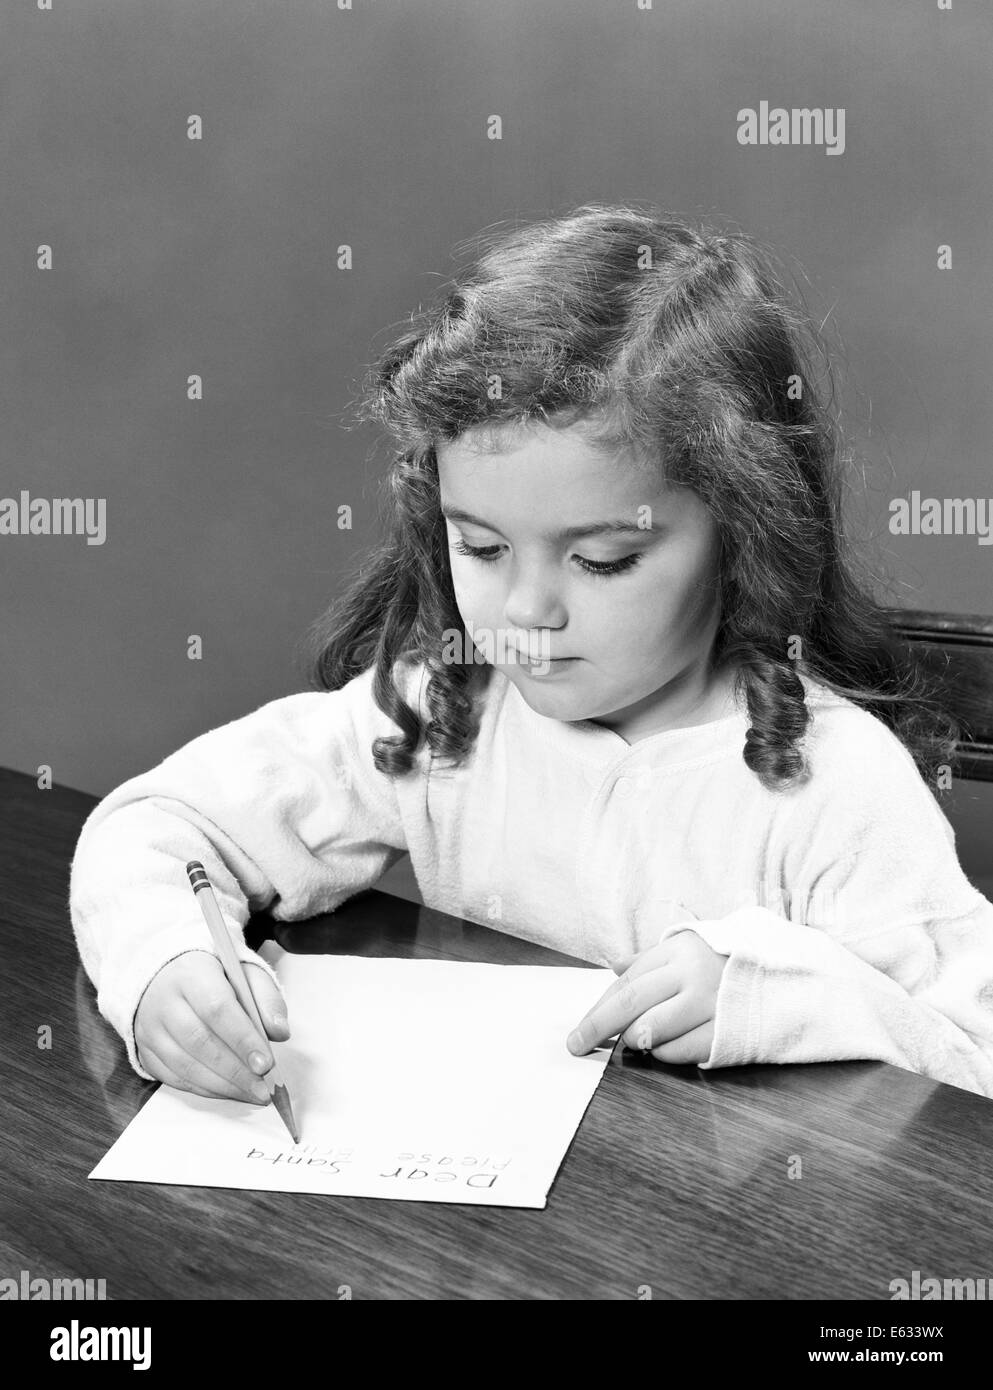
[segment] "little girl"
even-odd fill
[[[622,207],[592,206],[492,241],[439,307],[421,314],[371,374],[358,417],[384,425],[393,440],[390,535],[313,633],[313,692],[287,696],[199,737],[102,800],[84,825],[72,867],[70,908],[82,960],[138,1074],[202,1094],[268,1101],[260,1081],[273,1059],[227,985],[184,871],[187,860],[203,861],[254,986],[271,1040],[289,1036],[276,976],[246,945],[241,931],[253,910],[291,921],[334,910],[408,853],[425,904],[617,970],[621,978],[562,1044],[578,1054],[615,1035],[665,1062],[706,1067],[874,1058],[993,1097],[993,906],[966,880],[930,783],[952,761],[955,730],[892,635],[884,612],[858,583],[841,544],[837,433],[813,383],[808,328],[758,246],[742,236],[701,234],[679,221]]]

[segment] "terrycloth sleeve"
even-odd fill
[[[808,795],[798,797],[792,820],[794,889],[785,914],[757,902],[717,920],[673,923],[659,939],[692,929],[718,953],[728,956],[718,993],[713,1044],[704,1069],[758,1063],[801,1063],[851,1059],[878,1059],[993,1098],[993,905],[968,882],[956,858],[953,830],[904,748],[888,730],[861,712],[847,717],[848,752]]]
[[[136,1059],[133,1018],[143,992],[159,968],[187,950],[213,950],[210,936],[184,867],[191,858],[203,862],[239,958],[259,966],[278,984],[273,971],[245,942],[243,932],[251,912],[268,910],[279,920],[297,920],[334,909],[350,896],[373,885],[405,851],[406,843],[393,782],[373,765],[371,746],[376,736],[395,736],[400,730],[373,702],[372,667],[336,692],[292,694],[195,738],[151,770],[123,783],[96,806],[83,825],[70,871],[69,911],[79,953],[97,992],[98,1009],[124,1039],[131,1064],[140,1075],[152,1080]]]

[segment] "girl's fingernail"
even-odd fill
[[[275,1012],[272,1017],[274,1026],[279,1029],[286,1029],[288,1026],[288,1022],[287,1015],[282,1012]]]
[[[268,1104],[271,1098],[268,1089],[260,1082],[255,1082],[252,1087],[252,1091],[257,1100],[263,1103]]]
[[[254,1051],[249,1054],[248,1061],[251,1068],[254,1072],[260,1076],[269,1070],[272,1065],[259,1051]]]
[[[578,1030],[573,1030],[569,1035],[567,1039],[567,1046],[570,1051],[576,1051],[581,1049],[582,1045],[582,1039]]]

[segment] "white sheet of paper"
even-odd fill
[[[540,1208],[606,1067],[613,1043],[577,1059],[565,1047],[566,1036],[616,977],[611,970],[278,953],[273,959],[288,1002],[292,1038],[274,1047],[302,1140],[296,1147],[274,1107],[201,1097],[161,1085],[93,1171],[89,1178]]]

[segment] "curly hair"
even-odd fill
[[[922,777],[931,783],[939,765],[953,760],[958,727],[943,707],[934,681],[897,638],[886,610],[874,598],[843,538],[841,432],[816,386],[813,363],[821,345],[805,311],[782,282],[769,249],[746,235],[694,229],[687,221],[653,209],[592,204],[564,216],[476,239],[481,248],[471,267],[451,280],[444,301],[415,315],[367,374],[354,417],[383,426],[395,449],[386,484],[388,530],[345,593],[309,630],[310,684],[334,691],[374,664],[373,698],[402,732],[373,744],[374,766],[387,776],[407,774],[423,737],[434,755],[460,763],[478,733],[477,697],[492,675],[491,665],[442,660],[443,632],[466,634],[452,586],[435,448],[476,425],[585,423],[594,442],[648,451],[670,483],[691,488],[708,507],[720,534],[720,618],[712,662],[735,669],[735,691],[746,698],[749,721],[743,760],[768,790],[783,790],[810,775],[800,744],[810,719],[800,671],[881,718],[909,750]],[[394,664],[400,656],[425,663],[427,726],[394,684]]]

